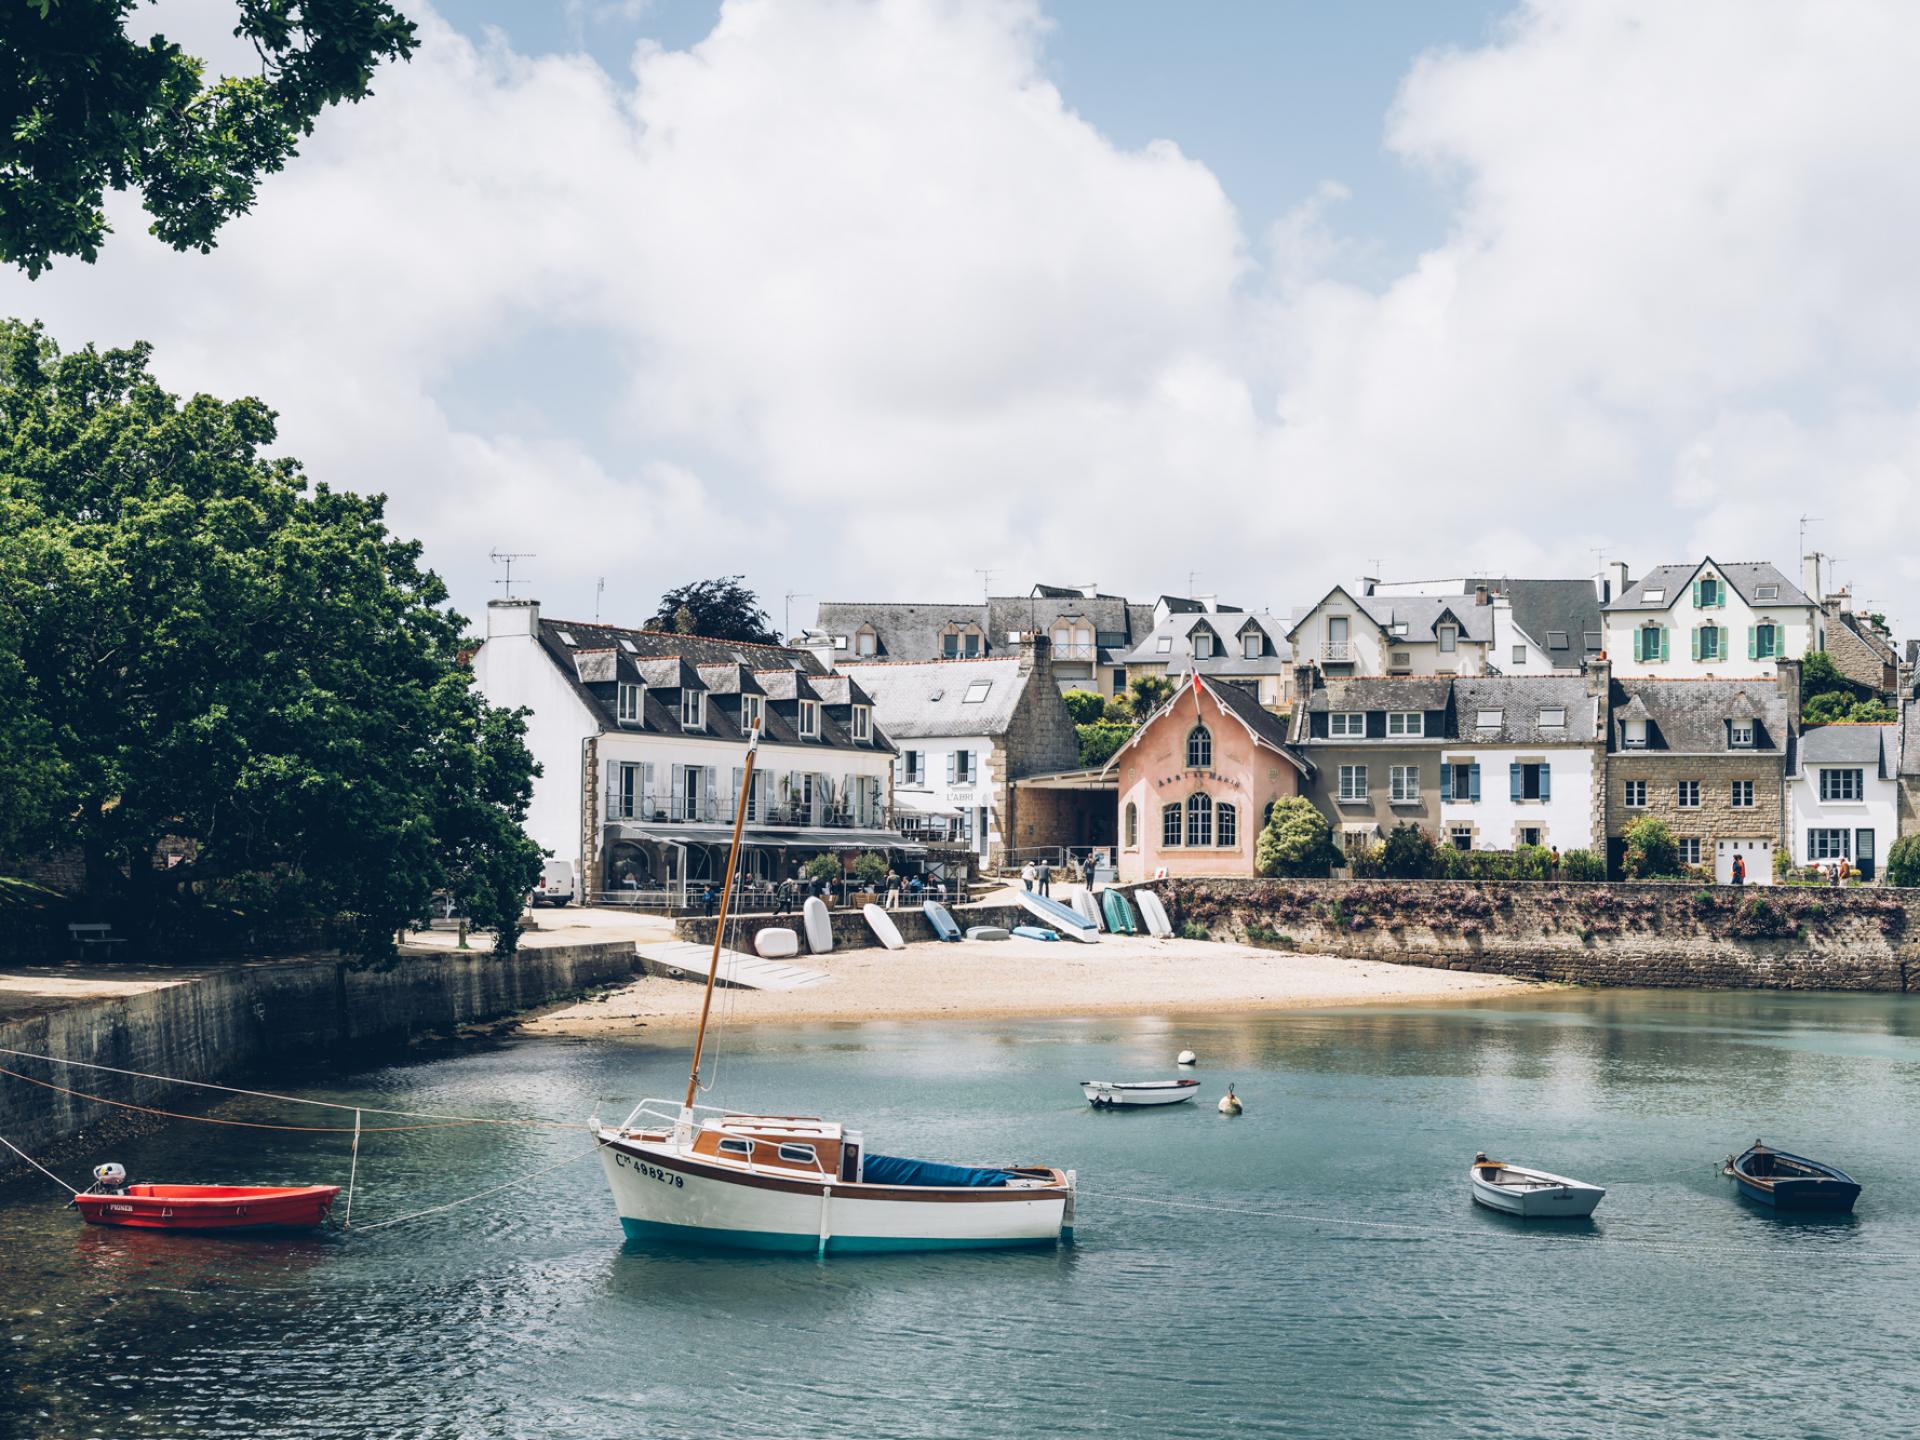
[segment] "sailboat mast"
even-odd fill
[[[739,854],[744,822],[748,807],[760,733],[756,727],[747,748],[743,775],[736,799],[736,814],[720,901],[708,976],[693,1050],[689,1082],[683,1109],[690,1111],[697,1092],[701,1058],[717,977],[719,960]]]

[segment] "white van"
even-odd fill
[[[543,905],[566,906],[574,897],[574,867],[569,860],[548,860],[543,863],[542,872],[532,892],[531,903],[535,906]]]

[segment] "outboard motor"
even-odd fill
[[[127,1180],[127,1173],[124,1167],[117,1163],[110,1162],[96,1166],[92,1172],[95,1180],[94,1190],[109,1193],[124,1193]]]

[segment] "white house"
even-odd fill
[[[1440,756],[1440,840],[1462,849],[1511,850],[1523,844],[1604,852],[1604,831],[1595,822],[1595,768],[1604,768],[1602,702],[1582,677],[1523,677],[1489,676],[1454,681],[1448,738]]]
[[[743,837],[748,875],[763,882],[790,874],[811,853],[903,849],[903,837],[888,828],[888,796],[894,752],[858,682],[822,672],[808,651],[542,618],[535,600],[501,600],[488,605],[488,635],[471,660],[478,687],[491,705],[529,709],[527,744],[540,767],[525,828],[555,858],[573,861],[582,894],[635,891],[683,894],[688,883],[720,878],[741,791],[748,738],[756,729],[762,736]]]
[[[1830,864],[1845,858],[1866,880],[1875,878],[1897,833],[1900,726],[1891,724],[1831,724],[1803,730],[1797,750],[1797,765],[1788,782],[1791,849],[1799,865]]]
[[[1128,682],[1141,675],[1157,675],[1178,686],[1190,673],[1237,686],[1271,709],[1290,706],[1293,693],[1293,652],[1285,637],[1290,622],[1266,613],[1234,611],[1172,611],[1143,640],[1124,656]]]
[[[1284,637],[1292,649],[1297,666],[1313,664],[1329,677],[1366,677],[1390,675],[1474,675],[1486,673],[1494,634],[1492,599],[1486,592],[1464,596],[1366,596],[1336,585],[1319,602],[1298,614]]]
[[[1583,663],[1598,656],[1605,646],[1601,606],[1608,597],[1607,580],[1560,578],[1534,579],[1491,576],[1402,581],[1362,580],[1363,597],[1376,601],[1416,596],[1453,598],[1491,604],[1493,628],[1487,668],[1509,676],[1578,673]]]
[[[1719,563],[1709,557],[1693,565],[1662,565],[1622,590],[1604,608],[1608,655],[1617,678],[1771,678],[1778,658],[1802,659],[1810,651],[1825,648],[1824,621],[1820,608],[1773,566],[1763,562]]]

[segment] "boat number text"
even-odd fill
[[[684,1177],[658,1168],[642,1161],[624,1155],[616,1154],[616,1164],[625,1167],[630,1167],[636,1171],[660,1182],[680,1188],[684,1188]]]

